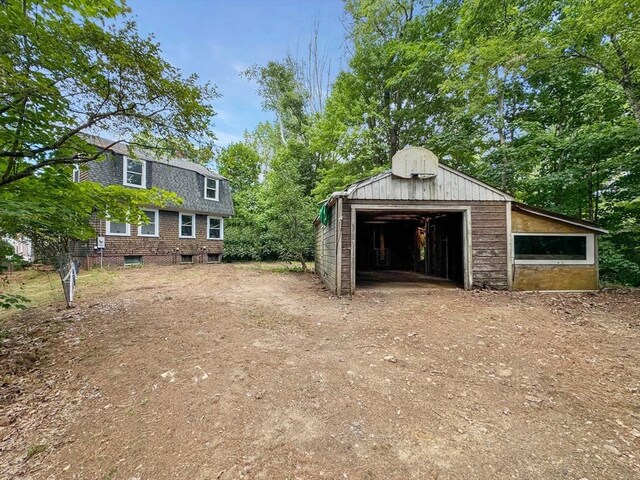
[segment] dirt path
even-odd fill
[[[352,299],[331,298],[312,275],[270,273],[226,265],[210,268],[145,268],[121,272],[115,285],[70,312],[46,308],[29,310],[2,348],[2,371],[6,379],[0,390],[0,478],[105,479],[448,479],[640,479],[640,292],[616,292],[593,295],[545,295],[417,289],[363,290]],[[35,353],[23,343],[28,338],[39,347]]]

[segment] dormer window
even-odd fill
[[[146,161],[142,160],[134,159],[127,157],[123,157],[123,185],[133,187],[142,188],[146,188]]]
[[[204,198],[206,199],[218,201],[219,183],[219,179],[209,178],[205,178],[204,189]]]

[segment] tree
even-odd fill
[[[0,5],[0,43],[2,51],[0,72],[0,188],[35,174],[45,167],[83,163],[99,158],[102,153],[86,143],[81,134],[93,131],[108,131],[116,142],[128,141],[141,134],[149,138],[163,138],[163,151],[169,156],[182,152],[186,145],[198,145],[208,150],[214,137],[208,127],[214,112],[209,102],[218,95],[210,84],[198,85],[196,76],[183,77],[179,71],[162,59],[159,45],[151,38],[140,38],[134,22],[126,17],[129,10],[123,2],[116,0],[8,0]]]
[[[151,37],[141,38],[124,2],[119,0],[7,0],[0,3],[0,202],[0,235],[22,234],[30,237],[51,260],[68,249],[70,239],[84,240],[96,234],[88,223],[93,216],[137,223],[149,221],[139,208],[150,204],[162,207],[168,203],[180,204],[177,195],[157,190],[130,189],[120,186],[104,187],[92,182],[72,183],[72,169],[92,161],[99,161],[108,149],[117,143],[146,148],[166,157],[179,156],[202,162],[211,158],[214,136],[209,127],[214,113],[210,103],[218,94],[209,83],[199,84],[196,75],[185,77],[162,58],[159,45]],[[89,134],[107,132],[114,142],[100,149],[87,141]]]

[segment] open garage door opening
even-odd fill
[[[432,287],[450,287],[464,286],[465,269],[464,212],[449,212],[363,211],[356,214],[356,282],[358,287],[363,287],[389,283],[404,284],[421,284]]]

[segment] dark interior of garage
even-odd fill
[[[425,283],[462,285],[464,281],[463,243],[463,212],[399,212],[381,211],[379,212],[358,212],[356,218],[356,280],[359,285],[396,282]]]

